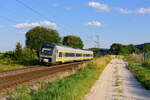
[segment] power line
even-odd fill
[[[97,40],[96,44],[97,42],[97,48],[100,48],[100,41],[99,43],[100,39],[99,35],[96,35]]]
[[[19,0],[15,0],[26,8],[39,15],[39,16],[45,18],[43,19],[47,19],[48,18],[44,16],[37,11],[32,8],[21,1]]]
[[[30,10],[38,15],[43,18],[47,20],[48,20],[50,19],[39,12],[35,10],[31,7],[26,4],[20,0],[15,0],[26,8]],[[70,33],[74,33],[70,31],[70,32],[65,28],[61,25],[60,25],[57,23],[58,26],[61,27],[69,32]]]

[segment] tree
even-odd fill
[[[124,55],[130,54],[130,52],[128,46],[121,46],[119,50],[119,54]]]
[[[112,43],[110,50],[113,51],[119,51],[120,49],[123,45],[118,43],[114,43],[113,45]]]
[[[149,44],[145,46],[143,50],[144,53],[149,53],[150,51],[150,44]]]
[[[19,41],[16,45],[15,54],[15,58],[18,60],[20,60],[22,56],[22,47]]]
[[[65,36],[63,39],[63,45],[70,46],[70,47],[83,49],[84,45],[80,37],[75,36],[71,35],[67,35],[69,36]]]
[[[138,51],[138,49],[133,45],[131,44],[127,46],[128,48],[129,55],[130,54],[134,53],[132,52],[137,53]]]
[[[115,52],[115,54],[119,54],[121,49],[122,49],[123,45],[118,43],[114,43],[113,45],[112,43],[110,50],[111,52]]]
[[[58,32],[55,30],[51,29],[38,26],[37,27],[30,29],[26,34],[26,46],[29,48],[34,49],[38,51],[40,50],[40,46],[44,43],[54,43],[59,44],[61,39]]]

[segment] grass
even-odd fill
[[[138,58],[137,61],[135,57],[134,59],[134,57],[130,55],[129,57],[126,57],[126,61],[128,62],[128,66],[127,64],[128,69],[132,72],[137,79],[146,89],[150,90],[150,66],[148,63],[147,65],[148,61],[143,63],[142,62],[138,62],[137,64]]]
[[[116,74],[118,71],[117,67],[113,68],[115,69],[113,73]]]
[[[118,80],[116,80],[115,85],[116,86],[120,86],[122,83],[122,81]]]
[[[28,89],[27,85],[26,87],[25,85],[24,87],[20,88],[17,89],[16,92],[21,93],[25,93]]]
[[[115,98],[114,100],[120,100],[116,98]]]
[[[149,62],[149,60],[147,60],[144,62],[143,62],[139,59],[138,59],[131,55],[127,56],[123,59],[128,62],[127,68],[130,70],[137,79],[145,88],[150,90],[150,65],[148,64]]]
[[[13,60],[12,60],[8,58],[3,58],[3,54],[0,54],[0,70],[6,70],[11,69],[20,68],[24,67],[24,65],[16,64],[14,64]]]
[[[141,65],[129,64],[128,67],[134,75],[138,80],[138,81],[142,83],[142,84],[145,88],[150,90],[150,67],[143,64],[144,65]]]
[[[123,90],[119,88],[116,90],[120,93],[123,93]]]
[[[124,59],[126,61],[129,63],[134,64],[142,64],[143,63],[141,59],[141,57],[137,58],[133,57],[133,55],[128,55],[130,56],[125,56]]]
[[[116,78],[115,82],[115,86],[117,87],[121,85],[122,83],[122,82],[119,77],[118,75],[114,77]]]
[[[0,65],[0,70],[4,70],[13,69],[25,67],[22,65],[12,64],[14,65]]]
[[[146,66],[150,66],[150,58],[145,58],[144,63]]]
[[[41,90],[40,91],[26,94],[22,94],[18,99],[19,100],[81,100],[85,95],[86,94],[90,91],[90,89],[98,78],[99,76],[102,72],[107,64],[111,59],[110,57],[102,57],[104,58],[100,58],[93,60],[94,61],[88,63],[87,67],[85,67],[81,69],[74,74],[61,80],[59,80],[53,83],[49,83]]]

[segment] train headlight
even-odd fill
[[[49,59],[43,59],[43,62],[49,62]]]

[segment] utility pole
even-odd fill
[[[97,44],[97,50],[98,48],[97,54],[100,55],[100,39],[99,35],[96,35],[96,39],[98,39],[94,42]]]
[[[100,39],[99,35],[96,35],[97,41],[97,48],[100,49]]]

